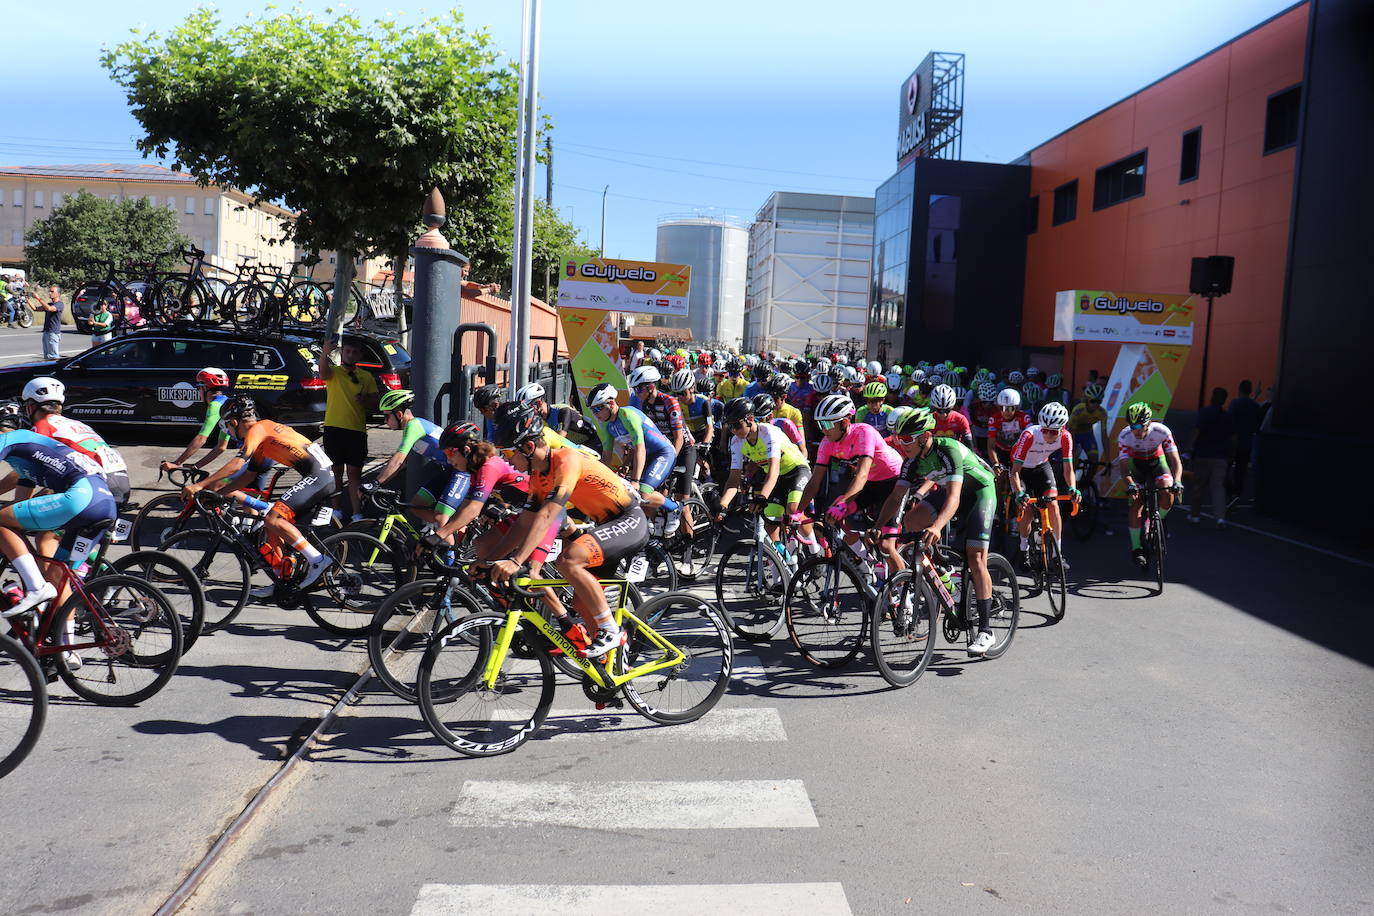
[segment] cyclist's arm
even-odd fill
[[[931,525],[931,529],[938,531],[943,530],[951,521],[959,509],[961,498],[963,481],[962,477],[953,477],[947,479],[943,485],[946,490],[945,500],[942,508]]]
[[[17,472],[12,471],[0,479],[0,495],[6,494],[17,487],[20,478]]]
[[[911,484],[904,478],[899,477],[891,492],[882,506],[877,516],[878,526],[890,526],[898,524],[897,514]]]
[[[1010,466],[1010,481],[1013,492],[1021,493],[1024,489],[1020,476],[1020,472],[1023,467],[1023,462],[1017,459],[1012,459]]]
[[[765,497],[771,497],[774,488],[780,475],[780,455],[770,454],[768,457],[768,466],[765,478],[758,491],[759,495]]]
[[[376,478],[378,484],[386,483],[401,467],[415,444],[424,434],[424,427],[417,421],[413,419],[407,423],[403,433],[402,440],[397,449],[379,472]]]
[[[803,493],[799,505],[803,512],[815,498],[823,481],[828,477],[829,469],[829,462],[815,464],[814,472]]]
[[[475,519],[485,505],[485,501],[474,499],[468,499],[463,502],[456,511],[443,521],[437,532],[440,536],[447,537],[463,529]],[[445,507],[441,504],[435,507],[442,517]]]
[[[646,435],[639,418],[626,410],[622,410],[617,414],[629,436],[631,445],[627,456],[630,462],[630,479],[633,484],[639,486],[647,461]]]
[[[720,508],[722,512],[727,511],[738,493],[742,474],[741,469],[737,468],[732,468],[729,472],[726,482],[725,488],[720,497]]]
[[[536,510],[527,510],[520,516],[516,526],[512,528],[512,533],[521,532],[524,538],[517,539],[515,547],[507,551],[505,558],[521,566],[540,544],[548,530],[565,510],[570,491],[564,492],[561,488],[557,488]],[[519,523],[529,526],[522,529]]]
[[[1175,449],[1165,453],[1176,485],[1181,484],[1182,470],[1182,462],[1178,451]]]

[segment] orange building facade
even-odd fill
[[[1277,378],[1296,156],[1296,100],[1290,116],[1285,104],[1303,81],[1309,10],[1303,2],[1031,150],[1018,164],[1030,165],[1033,230],[1028,237],[1021,343],[1048,367],[1062,347],[1063,371],[1078,391],[1092,368],[1108,374],[1119,346],[1097,342],[1066,343],[1053,340],[1055,293],[1069,288],[1148,293],[1188,293],[1192,258],[1226,254],[1236,258],[1231,293],[1215,300],[1209,341],[1204,333],[1206,304],[1197,311],[1193,352],[1175,393],[1175,408],[1197,408],[1204,348],[1208,351],[1206,388],[1221,385],[1233,392],[1240,379],[1251,379],[1260,391]],[[1293,119],[1294,142],[1286,142],[1288,117]]]

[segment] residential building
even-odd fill
[[[672,324],[691,328],[694,341],[738,346],[742,339],[748,244],[748,224],[721,217],[675,217],[661,218],[657,228],[656,262],[687,265],[692,270],[687,320],[673,319]]]

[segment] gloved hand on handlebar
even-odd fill
[[[841,501],[837,501],[829,508],[828,513],[830,519],[837,523],[854,514],[857,509],[857,505],[852,501],[845,500]]]
[[[1074,502],[1079,502],[1082,495],[1080,490],[1075,487],[1070,487],[1068,490],[1068,494]]]
[[[1030,499],[1029,495],[1026,491],[1022,490],[1015,493],[1013,498],[1018,508],[1023,507]]]
[[[1134,496],[1138,495],[1142,489],[1139,483],[1133,481],[1128,483],[1126,488],[1129,495]]]
[[[378,483],[374,481],[363,481],[360,485],[361,492],[365,494],[370,494],[377,490],[378,486]]]

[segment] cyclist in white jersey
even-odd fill
[[[1147,565],[1147,558],[1141,544],[1141,519],[1143,503],[1141,481],[1151,479],[1159,490],[1158,501],[1161,519],[1166,517],[1177,496],[1181,496],[1181,458],[1168,426],[1153,421],[1152,409],[1142,401],[1127,406],[1128,427],[1122,429],[1118,437],[1118,468],[1126,485],[1130,502],[1128,512],[1128,533],[1134,562],[1142,569]]]
[[[1062,479],[1067,485],[1068,494],[1076,501],[1080,498],[1072,462],[1073,446],[1072,438],[1067,429],[1068,409],[1058,402],[1049,402],[1039,410],[1039,425],[1033,425],[1024,430],[1011,451],[1011,483],[1019,511],[1018,522],[1019,544],[1023,567],[1028,565],[1028,533],[1033,511],[1030,499],[1057,497],[1058,482]],[[1058,554],[1065,571],[1070,567],[1063,555],[1062,521],[1057,502],[1051,502],[1049,506],[1052,533],[1060,548]]]

